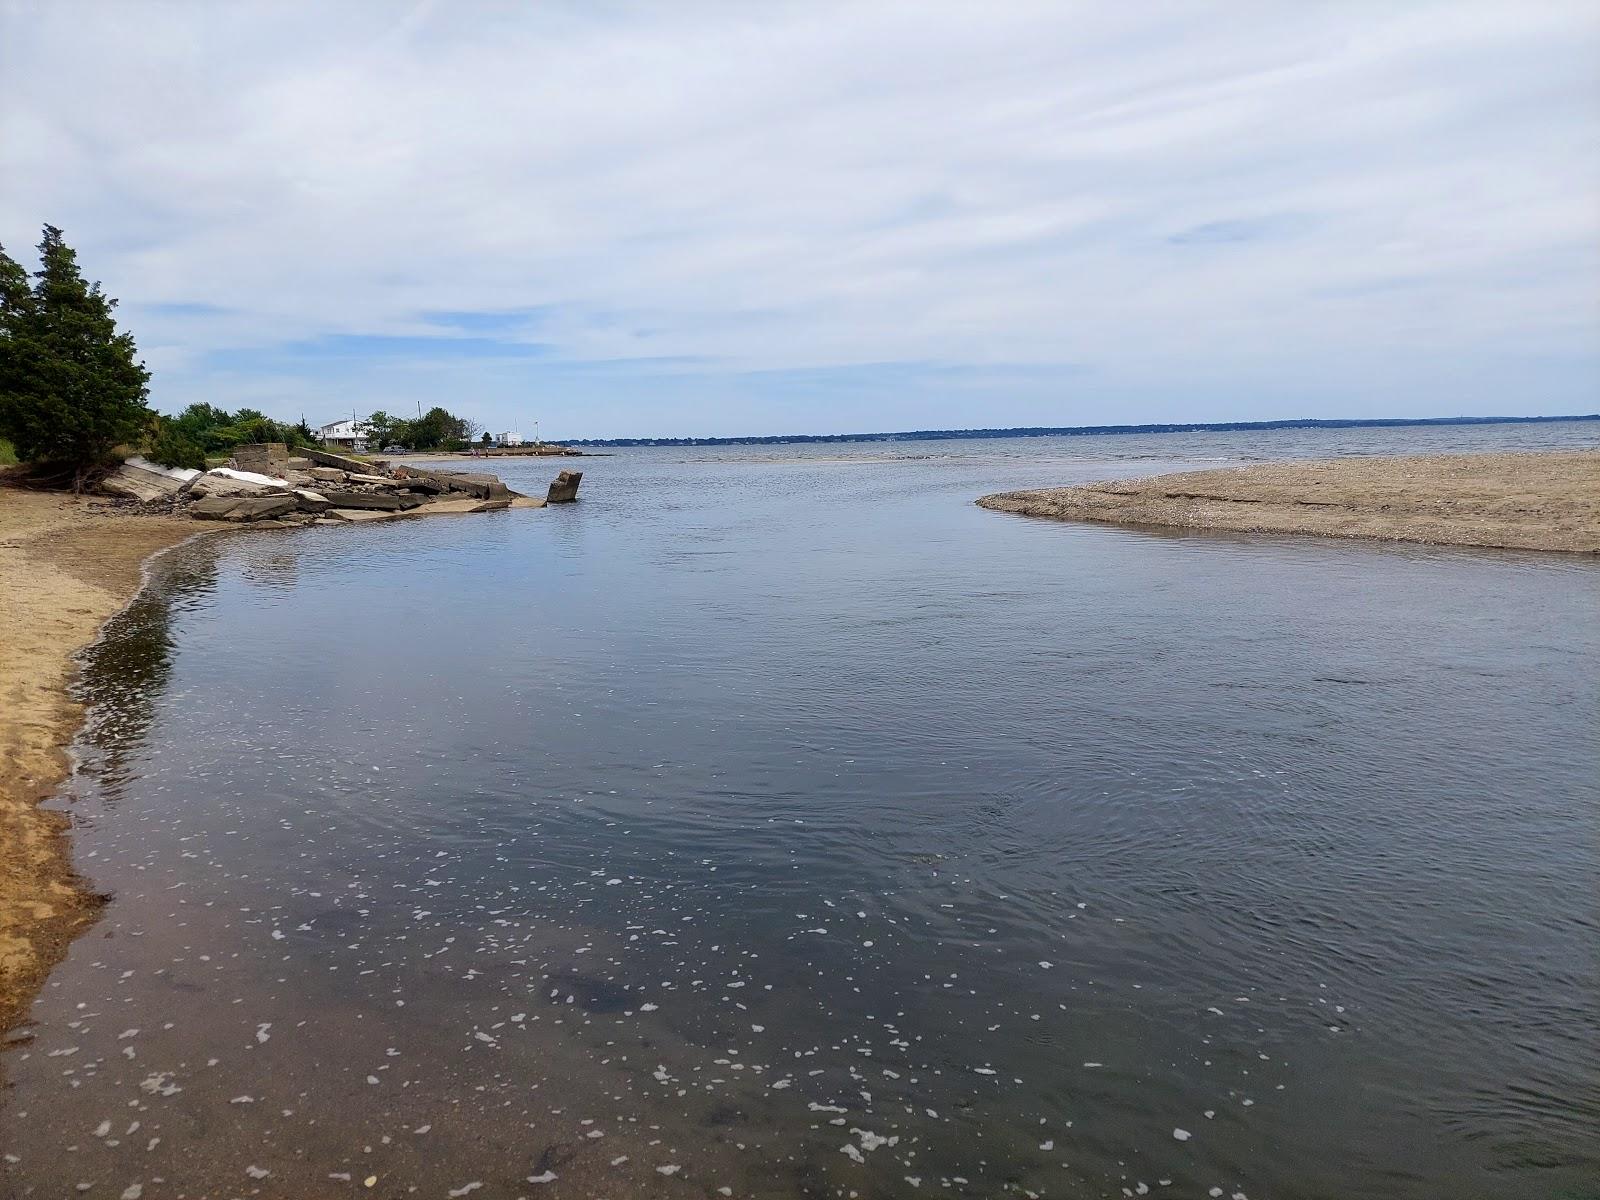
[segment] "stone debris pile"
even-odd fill
[[[101,484],[102,490],[146,506],[176,513],[186,511],[195,519],[282,526],[373,521],[412,515],[489,512],[512,508],[534,508],[575,499],[580,472],[562,471],[543,500],[513,492],[495,475],[404,466],[391,470],[386,462],[358,460],[322,451],[304,450],[292,457],[281,444],[237,447],[233,466],[204,471],[163,467],[139,457],[129,458]],[[247,463],[267,470],[239,469]]]

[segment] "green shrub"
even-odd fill
[[[192,439],[172,421],[162,419],[151,443],[147,456],[162,466],[206,470],[206,456],[204,447]]]

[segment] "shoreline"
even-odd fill
[[[0,637],[0,932],[0,1033],[19,1023],[45,979],[83,929],[97,918],[104,900],[72,864],[69,815],[42,807],[72,772],[70,747],[85,722],[85,707],[71,693],[80,671],[79,655],[101,637],[108,622],[130,604],[148,583],[150,562],[167,550],[221,528],[199,528],[188,519],[109,511],[105,504],[61,494],[0,487],[0,605],[6,617]]]
[[[1134,478],[1070,487],[1024,490],[983,496],[975,502],[987,509],[1055,520],[1259,533],[1280,533],[1504,549],[1600,554],[1600,449],[1286,461]]]

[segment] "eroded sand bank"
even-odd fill
[[[69,771],[66,748],[82,720],[82,708],[67,692],[76,670],[75,655],[94,640],[102,624],[137,594],[146,557],[197,534],[194,521],[107,513],[101,505],[68,496],[0,487],[0,1030],[15,1022],[76,931],[94,915],[99,903],[72,871],[62,815],[38,807]]]
[[[1048,518],[1233,531],[1278,532],[1472,546],[1600,553],[1600,450],[1273,462],[1237,468],[1173,474],[1071,487],[1011,492],[981,497],[976,503],[986,508]]]

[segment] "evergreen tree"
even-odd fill
[[[73,250],[65,244],[60,229],[46,225],[39,245],[40,267],[30,293],[23,270],[0,250],[0,435],[13,441],[20,458],[60,464],[73,470],[75,487],[80,486],[87,471],[103,460],[117,444],[139,438],[153,419],[146,402],[149,374],[137,359],[132,335],[117,332],[112,312],[117,302],[83,279]]]

